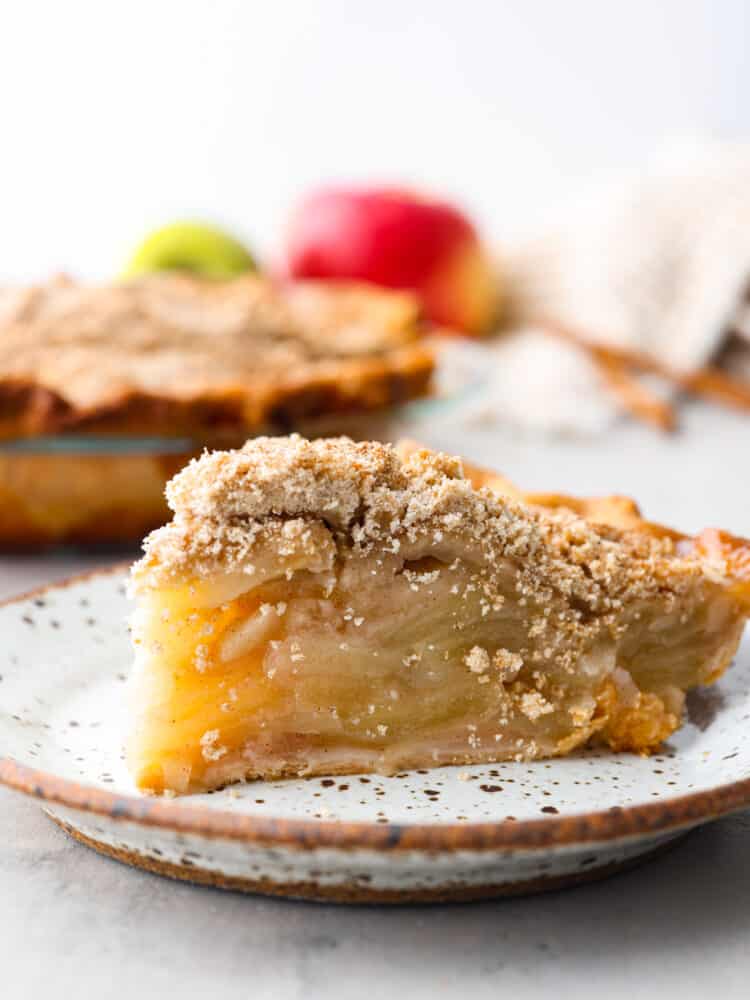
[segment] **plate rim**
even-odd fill
[[[125,822],[199,836],[245,842],[254,845],[281,845],[309,850],[321,848],[353,849],[362,848],[382,851],[533,850],[570,847],[654,835],[710,821],[750,804],[750,777],[665,800],[540,819],[487,821],[480,823],[396,823],[378,824],[366,821],[283,819],[265,816],[238,815],[224,810],[191,805],[180,799],[119,794],[20,763],[0,752],[0,784],[50,804]],[[75,574],[0,601],[0,609],[31,600],[51,591],[60,590],[96,579],[125,573],[132,563],[119,561],[115,564]]]

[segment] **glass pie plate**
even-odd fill
[[[165,483],[194,455],[200,453],[204,443],[180,438],[57,436],[0,441],[0,549],[25,549],[61,545],[130,544],[166,520],[167,510],[163,494]]]
[[[190,459],[206,449],[239,447],[248,435],[213,438],[69,435],[0,440],[0,551],[35,549],[53,546],[133,545],[169,517],[164,495],[164,484]],[[477,389],[476,373],[465,370],[458,374],[454,365],[450,381],[437,377],[432,395],[380,411],[347,416],[337,415],[308,422],[294,429],[309,436],[347,434],[355,438],[389,440],[405,435],[419,436],[420,429],[432,425],[439,416],[451,416]],[[286,433],[289,428],[265,428],[262,433]]]

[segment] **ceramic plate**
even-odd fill
[[[15,599],[0,608],[0,781],[38,798],[49,815],[76,838],[110,856],[162,874],[225,887],[285,895],[353,901],[390,901],[467,899],[550,888],[602,876],[657,851],[688,829],[750,802],[750,643],[744,642],[737,662],[718,686],[690,698],[689,721],[660,753],[649,758],[593,752],[555,761],[408,772],[388,778],[371,775],[250,783],[211,794],[172,799],[139,796],[123,765],[124,687],[131,659],[126,622],[130,609],[125,593],[126,569],[117,567]]]

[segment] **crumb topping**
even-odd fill
[[[537,691],[530,691],[522,694],[520,701],[521,710],[526,717],[532,721],[535,721],[544,715],[551,714],[554,710],[554,706],[549,702]]]
[[[493,660],[493,664],[498,671],[500,678],[503,682],[508,683],[512,681],[516,678],[523,666],[523,660],[520,655],[504,648],[500,648],[495,653]]]
[[[154,274],[126,282],[90,286],[62,277],[36,287],[0,289],[0,391],[10,395],[8,416],[27,419],[29,428],[88,425],[98,420],[153,421],[172,433],[176,424],[219,430],[268,426],[285,399],[300,399],[294,416],[304,415],[302,393],[339,386],[350,409],[387,402],[387,393],[370,389],[376,400],[369,403],[367,391],[378,378],[419,373],[423,387],[432,367],[432,357],[419,339],[419,306],[413,295],[351,283],[299,282],[280,287],[255,273],[220,282],[179,274]],[[22,402],[35,387],[50,395],[43,407],[36,395],[29,404]]]
[[[478,674],[482,674],[490,669],[490,656],[486,649],[479,646],[474,646],[464,658],[464,661],[472,673]]]
[[[227,752],[226,747],[216,745],[220,735],[218,728],[204,732],[199,741],[203,758],[207,761],[216,761],[221,759]]]
[[[184,468],[166,487],[175,518],[146,539],[144,556],[134,569],[135,589],[209,575],[218,570],[254,574],[261,550],[283,560],[288,578],[298,566],[334,573],[337,558],[355,555],[405,560],[438,552],[443,568],[403,568],[411,590],[427,592],[440,576],[462,567],[470,569],[469,579],[450,588],[459,600],[478,599],[482,616],[502,609],[508,592],[507,573],[512,570],[515,602],[524,614],[529,646],[516,652],[470,648],[465,661],[472,672],[485,677],[492,656],[497,672],[510,681],[524,665],[572,658],[571,636],[582,642],[606,628],[615,636],[629,610],[655,596],[666,611],[678,595],[705,582],[699,559],[680,555],[672,538],[592,524],[568,510],[535,508],[464,479],[460,459],[419,448],[404,456],[388,445],[338,438],[309,441],[294,435],[284,438],[256,438],[239,450],[207,453]],[[361,626],[365,619],[352,608],[348,619]]]

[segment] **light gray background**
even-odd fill
[[[0,789],[0,996],[10,998],[110,997],[125,1000],[167,996],[239,998],[388,998],[564,998],[699,997],[746,998],[750,993],[750,811],[691,834],[664,857],[602,883],[528,899],[443,907],[351,908],[261,899],[191,887],[132,870],[75,844],[44,818],[37,803]],[[684,432],[671,439],[625,424],[605,441],[542,441],[502,431],[436,424],[410,429],[426,440],[504,469],[524,485],[582,492],[618,491],[637,494],[649,514],[690,530],[714,523],[750,534],[747,419],[696,406],[687,413]],[[94,558],[0,558],[0,591],[9,594],[95,563]]]
[[[577,193],[613,169],[636,166],[672,136],[746,136],[750,128],[749,4],[744,0],[460,0],[129,0],[128,4],[90,0],[27,0],[3,4],[0,25],[0,218],[3,227],[0,278],[43,276],[56,269],[105,277],[118,272],[132,245],[158,223],[188,214],[233,225],[263,254],[273,253],[295,196],[320,181],[380,180],[424,186],[464,200],[493,241],[550,220]]]

